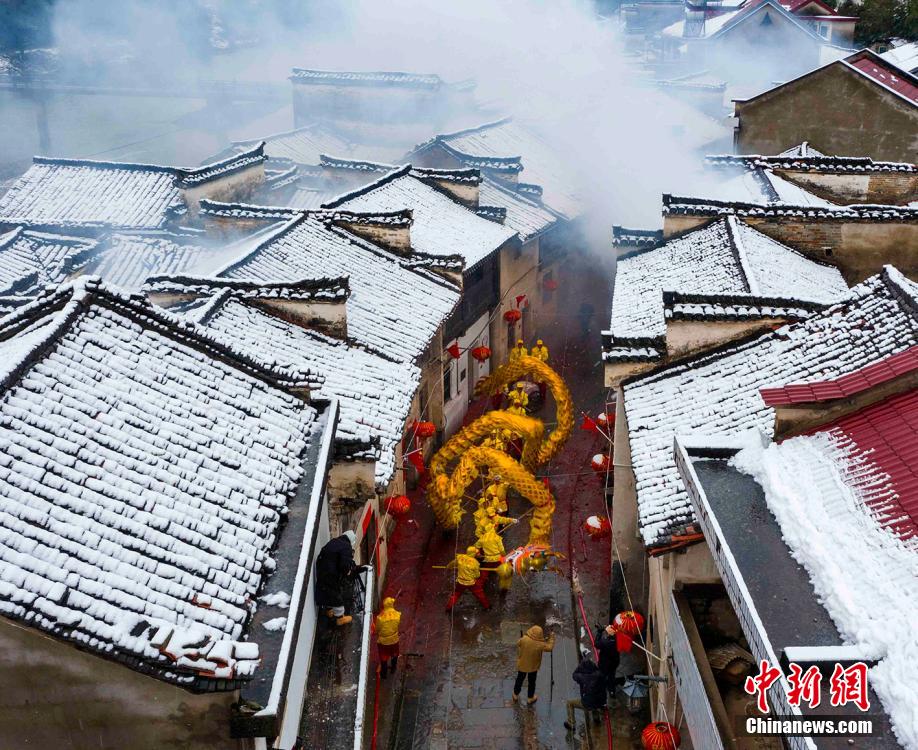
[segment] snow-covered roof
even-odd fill
[[[270,135],[257,139],[234,142],[231,147],[232,152],[237,153],[247,150],[264,141],[264,149],[267,156],[273,159],[288,159],[299,165],[315,165],[319,163],[321,154],[332,154],[357,159],[369,159],[387,161],[399,161],[406,149],[401,147],[384,144],[369,144],[355,142],[343,133],[324,124],[315,123],[290,131]]]
[[[697,306],[690,315],[717,318],[752,314],[752,310],[739,311],[728,309],[740,305],[761,307],[767,298],[766,307],[774,307],[777,300],[785,300],[784,308],[812,309],[812,305],[796,304],[802,302],[826,305],[836,301],[849,290],[837,268],[815,262],[731,216],[690,231],[651,249],[639,250],[621,257],[617,264],[610,328],[611,338],[604,355],[607,360],[620,358],[618,348],[632,348],[634,339],[655,339],[665,348],[666,322],[664,294],[672,291],[685,295],[704,295],[708,300],[682,300]],[[689,309],[676,312],[675,318],[690,316]]]
[[[583,203],[580,197],[575,177],[559,157],[557,150],[553,148],[542,138],[530,129],[510,118],[506,118],[474,128],[439,135],[415,148],[415,153],[437,145],[446,145],[456,157],[470,166],[482,168],[498,168],[510,165],[518,173],[521,164],[526,182],[542,185],[544,192],[544,203],[566,219],[576,218],[583,211]],[[498,160],[494,164],[482,163],[481,158]],[[500,160],[506,160],[510,164],[503,164]]]
[[[269,281],[286,278],[304,278],[348,275],[351,294],[347,302],[348,335],[356,341],[396,361],[413,362],[423,353],[441,325],[452,311],[460,297],[459,288],[420,266],[409,257],[400,257],[333,225],[320,214],[299,214],[279,227],[266,232],[247,253],[214,275],[237,279]]]
[[[479,217],[475,212],[413,174],[409,164],[367,185],[328,202],[325,206],[360,212],[388,212],[410,209],[414,219],[411,229],[411,243],[413,248],[432,256],[459,256],[465,259],[467,269],[476,265],[516,236],[513,229]]]
[[[663,546],[674,532],[695,521],[692,506],[674,462],[673,441],[675,435],[727,435],[754,428],[772,435],[774,412],[760,399],[759,388],[782,383],[837,377],[918,343],[918,286],[889,266],[883,272],[854,287],[839,303],[804,320],[763,335],[660,368],[654,372],[625,381],[623,385],[641,533],[647,547]]]
[[[97,246],[96,242],[83,238],[33,231],[19,227],[5,234],[0,234],[0,294],[24,293],[46,285],[59,283],[86,264]]]
[[[914,620],[918,607],[918,578],[915,574],[916,548],[896,537],[869,509],[870,497],[883,488],[888,477],[883,469],[874,464],[871,451],[863,451],[839,430],[794,438],[765,448],[750,447],[737,454],[731,462],[741,471],[751,474],[763,488],[767,506],[775,518],[790,556],[805,569],[815,594],[846,643],[877,663],[869,669],[868,684],[876,693],[894,728],[897,743],[877,741],[877,746],[918,747],[918,716],[912,683],[918,664],[918,632]],[[894,434],[899,431],[900,419],[894,414],[885,426]],[[914,433],[901,447],[914,449]]]
[[[401,440],[413,397],[420,381],[420,369],[412,363],[393,362],[364,348],[282,320],[269,313],[248,305],[235,294],[230,294],[200,319],[207,328],[233,338],[239,346],[251,351],[253,356],[293,369],[300,368],[324,377],[323,385],[311,393],[315,399],[339,399],[340,419],[336,432],[336,441],[361,443],[376,457],[375,476],[377,484],[384,486],[392,479],[395,469],[395,450]]]
[[[485,206],[495,206],[506,210],[504,224],[517,232],[524,242],[540,235],[555,226],[562,217],[541,203],[541,193],[537,186],[523,185],[521,189],[513,189],[489,178],[482,178],[480,186],[480,205]]]
[[[0,223],[38,226],[55,225],[69,227],[132,229],[159,229],[164,227],[178,214],[184,211],[183,189],[218,179],[264,161],[263,148],[259,145],[207,166],[189,169],[158,165],[34,157],[33,164],[0,199]]]
[[[0,515],[0,614],[165,680],[197,689],[234,689],[259,667],[259,644],[245,640],[255,597],[273,569],[272,555],[288,504],[304,472],[303,457],[314,436],[317,410],[286,389],[302,385],[137,298],[120,295],[91,277],[81,277],[7,316],[0,324],[0,392],[0,495],[3,499]]]
[[[191,235],[178,235],[165,232],[146,232],[142,233],[114,233],[105,241],[104,246],[87,270],[91,274],[100,276],[107,282],[128,290],[136,290],[143,286],[149,276],[164,274],[203,274],[226,262],[226,253],[221,249],[205,247],[202,243],[204,238]]]

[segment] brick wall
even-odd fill
[[[749,101],[736,103],[736,112],[739,122],[736,134],[736,153],[773,155],[806,141],[825,154],[847,156],[868,156],[878,160],[897,161],[913,161],[918,150],[918,108],[845,67],[839,62]]]
[[[844,205],[859,203],[905,205],[918,199],[918,172],[881,172],[862,174],[835,174],[797,170],[775,170],[781,177],[830,201]]]

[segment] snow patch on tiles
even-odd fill
[[[287,621],[287,617],[280,617],[265,621],[262,625],[263,628],[271,632],[283,631],[286,629]]]
[[[764,489],[767,503],[794,558],[807,570],[815,591],[848,645],[858,646],[867,656],[880,660],[870,671],[869,679],[892,722],[898,740],[907,748],[918,749],[918,703],[915,699],[914,682],[918,662],[918,551],[911,549],[870,514],[858,490],[866,481],[858,450],[852,453],[827,434],[794,438],[765,448],[756,445],[743,450],[730,461],[736,468],[754,477]]]
[[[290,603],[291,598],[290,595],[285,592],[280,591],[270,594],[261,597],[261,601],[267,606],[275,606],[284,609],[288,608]]]

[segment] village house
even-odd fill
[[[842,55],[852,40],[855,18],[842,18],[829,9],[828,15],[818,18],[808,14],[818,4],[818,0],[804,4],[794,3],[786,6],[775,0],[762,0],[737,3],[685,4],[684,17],[663,29],[660,35],[662,60],[690,73],[703,70],[725,82],[759,90],[777,80],[788,80]]]
[[[187,169],[167,166],[40,157],[34,157],[33,164],[0,198],[0,231],[5,232],[20,226],[35,230],[64,231],[82,236],[94,236],[102,231],[119,230],[159,230],[194,222],[201,199],[244,200],[265,182],[264,148],[259,144],[250,149],[206,166]]]
[[[571,168],[559,158],[558,151],[530,128],[509,117],[480,126],[439,135],[415,147],[409,156],[413,163],[437,169],[477,168],[482,176],[482,199],[502,207],[511,193],[524,203],[536,203],[557,217],[550,230],[531,235],[520,231],[525,255],[537,255],[537,277],[534,285],[542,297],[542,314],[548,314],[559,298],[555,291],[566,284],[578,260],[574,250],[583,246],[583,218],[586,206]],[[520,309],[524,315],[522,335],[528,346],[538,334],[538,309],[531,328],[525,318],[527,306],[534,298],[530,287]],[[513,226],[515,211],[508,208],[508,225]],[[504,187],[501,193],[489,186]]]
[[[736,217],[730,215],[651,246],[621,255],[617,262],[610,327],[603,334],[603,357],[606,387],[617,387],[625,378],[789,322],[802,320],[840,298],[849,290],[837,268],[829,264],[813,260],[763,234]]]
[[[752,97],[735,100],[735,152],[741,154],[776,154],[805,141],[824,154],[843,156],[866,156],[877,160],[912,162],[918,149],[918,78],[869,50],[862,50],[841,59],[833,61]]]
[[[875,161],[868,157],[847,157],[827,156],[814,149],[806,142],[788,152],[776,156],[760,155],[711,155],[706,158],[706,166],[729,176],[752,173],[757,179],[758,184],[772,190],[774,199],[792,202],[802,194],[787,188],[788,182],[820,198],[825,202],[837,205],[864,204],[882,204],[906,206],[918,200],[918,165],[911,163]]]
[[[516,317],[514,310],[519,312],[519,321],[492,317],[487,345],[491,350],[492,361],[503,362],[519,337],[531,343],[539,328],[539,321],[556,313],[558,281],[554,269],[539,270],[539,248],[542,241],[551,242],[564,223],[562,218],[542,203],[540,186],[528,185],[524,191],[482,175],[478,169],[433,169],[412,167],[410,174],[481,217],[500,224],[516,232],[519,242],[504,246],[498,254],[498,301],[503,307],[503,314]],[[328,201],[326,197],[367,185],[405,167],[321,156],[321,179],[315,183],[322,196],[321,200]]]
[[[502,297],[501,270],[506,255],[515,261],[521,252],[520,238],[513,229],[504,225],[506,209],[485,207],[480,200],[480,173],[473,169],[446,170],[440,169],[416,170],[409,164],[323,204],[326,208],[360,212],[383,212],[407,209],[411,214],[410,250],[431,258],[460,258],[463,262],[461,302],[447,320],[443,333],[443,369],[444,429],[447,437],[459,427],[466,412],[475,383],[490,372],[490,359],[477,360],[473,352],[479,347],[489,347],[495,362],[501,362],[506,351],[508,321],[503,317],[512,310],[518,311],[523,301]]]
[[[247,229],[247,235],[226,249],[229,260],[206,277],[161,276],[150,280],[144,291],[158,304],[199,316],[204,326],[228,329],[219,332],[257,356],[324,375],[324,392],[341,396],[342,416],[329,475],[329,517],[333,536],[354,528],[365,560],[373,560],[380,579],[385,575],[387,560],[387,501],[403,493],[418,474],[413,461],[429,452],[431,442],[417,435],[419,422],[433,422],[441,431],[445,422],[442,391],[443,325],[460,300],[460,280],[451,260],[411,252],[411,218],[403,213],[374,214],[340,210],[306,211],[204,202],[202,210],[211,232]],[[348,297],[327,301],[319,311],[312,302],[306,310],[295,300],[298,279],[347,277]],[[231,321],[252,328],[228,332]]]
[[[909,206],[859,204],[844,206],[836,206],[785,181],[796,197],[805,192],[809,196],[804,204],[798,197],[791,202],[765,203],[663,195],[664,236],[668,238],[705,225],[718,217],[735,216],[764,235],[792,247],[815,260],[830,262],[837,266],[848,283],[856,283],[881,270],[886,263],[893,263],[909,276],[918,273],[918,261],[913,250],[918,244],[918,208]]]
[[[825,715],[836,662],[848,667],[858,662],[905,675],[915,665],[907,650],[915,632],[909,620],[918,602],[918,592],[909,564],[918,532],[918,517],[913,498],[914,472],[910,466],[918,423],[918,347],[911,347],[840,377],[760,389],[761,400],[775,412],[774,444],[757,434],[726,437],[676,437],[676,462],[719,574],[734,617],[757,663],[763,659],[787,672],[790,664],[821,669],[823,707],[792,706],[783,683],[771,692],[770,703],[778,714]],[[867,679],[869,709],[861,716],[873,720],[870,748],[898,748],[915,737],[902,698],[910,691],[897,680]],[[689,696],[694,726],[711,726],[704,713],[717,716],[721,689],[706,693],[696,679],[693,687],[685,676],[704,673],[708,664],[703,637],[688,638],[672,637],[674,661],[680,673],[679,691]],[[690,633],[696,623],[685,605],[672,608],[673,626],[678,629],[677,612]],[[693,587],[687,586],[673,592],[673,603],[692,595]],[[704,611],[708,593],[696,590],[697,610]],[[806,483],[786,480],[800,475],[810,478]],[[815,740],[816,747],[832,747],[828,740]],[[749,548],[750,537],[756,540],[755,551]],[[708,628],[707,639],[718,636]],[[875,619],[883,611],[882,624]]]
[[[5,699],[2,735],[9,746],[35,744],[80,750],[97,747],[250,749],[292,746],[300,731],[317,618],[311,582],[314,557],[330,536],[325,485],[338,413],[337,402],[314,398],[323,381],[282,365],[270,366],[204,329],[102,284],[97,277],[84,277],[42,294],[2,320],[3,379],[2,540],[4,594],[0,608]],[[339,281],[313,287],[316,298],[342,294]],[[354,647],[367,653],[368,620]]]
[[[661,721],[674,704],[684,716],[695,747],[737,747],[737,720],[754,714],[754,698],[741,693],[742,681],[756,659],[805,664],[882,658],[877,643],[853,643],[846,651],[832,650],[849,641],[859,626],[833,607],[834,590],[810,585],[792,559],[801,557],[800,530],[777,529],[767,510],[779,515],[768,496],[784,487],[791,493],[835,492],[824,456],[809,466],[797,464],[791,447],[776,450],[789,477],[817,477],[813,483],[777,482],[775,468],[753,476],[775,478],[761,487],[723,460],[740,448],[823,426],[862,470],[858,451],[872,450],[871,437],[883,431],[889,408],[897,408],[897,425],[905,405],[887,402],[915,383],[907,362],[889,358],[918,346],[918,286],[890,266],[851,290],[840,302],[797,322],[729,344],[624,380],[619,387],[615,424],[613,537],[616,550],[632,545],[636,534],[648,554],[646,646],[660,658],[651,662],[654,672],[667,680],[655,690],[652,715]],[[880,695],[872,714],[879,732],[866,747],[896,747],[888,726],[898,722],[894,691]],[[911,522],[912,505],[895,508],[894,486],[873,496],[882,521],[900,531]],[[870,459],[892,468],[897,451],[912,451],[915,440],[908,431]],[[776,714],[792,714],[781,688],[770,693]],[[897,468],[885,482],[915,482],[908,469]],[[810,401],[826,400],[822,424]],[[761,391],[777,384],[792,385],[778,393]],[[735,438],[751,431],[762,436],[737,442]],[[899,602],[888,614],[907,617]],[[780,414],[786,400],[795,414]],[[857,410],[877,403],[874,414]],[[799,508],[808,515],[811,505],[803,500]],[[825,547],[837,544],[826,537]]]

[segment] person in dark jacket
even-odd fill
[[[585,656],[573,673],[573,680],[578,683],[580,691],[580,698],[567,701],[567,720],[563,724],[568,730],[573,731],[575,727],[574,720],[574,710],[578,708],[583,709],[589,722],[591,715],[597,722],[601,720],[601,716],[598,712],[606,707],[606,695],[605,678],[597,665],[590,656]]]
[[[607,692],[614,694],[616,679],[616,672],[619,665],[620,656],[617,648],[614,628],[610,625],[598,632],[595,642],[596,648],[599,654],[599,668],[605,679]]]
[[[365,568],[364,566],[358,566],[354,560],[354,548],[356,544],[356,533],[350,530],[331,540],[322,548],[317,558],[315,566],[316,573],[315,600],[317,607],[328,616],[335,619],[337,625],[341,626],[351,622],[353,618],[345,613],[345,603],[350,591],[350,580]]]

